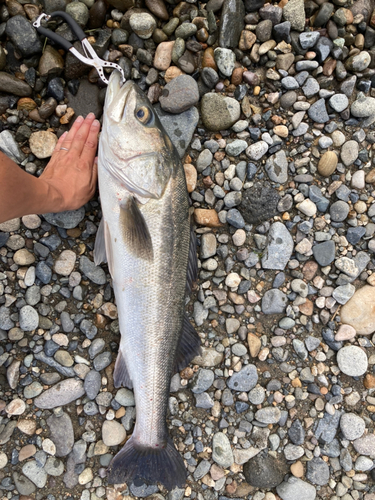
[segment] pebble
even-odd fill
[[[123,442],[126,437],[126,432],[124,427],[119,423],[113,420],[111,421],[107,420],[103,422],[102,431],[102,438],[105,445],[110,446],[116,446]]]
[[[341,416],[340,423],[340,427],[341,431],[346,439],[353,441],[360,438],[363,434],[365,430],[365,421],[360,417],[354,413],[345,413]]]
[[[234,459],[231,447],[230,442],[227,436],[221,432],[217,432],[213,437],[212,444],[212,460],[220,466],[224,468],[228,468],[234,463]]]
[[[340,369],[344,374],[350,376],[354,377],[358,377],[362,375],[366,372],[368,365],[368,361],[367,357],[365,353],[360,347],[354,346],[347,346],[340,349],[337,354],[337,362]]]
[[[342,322],[351,326],[359,335],[369,335],[375,331],[375,313],[373,305],[375,298],[375,288],[368,285],[366,285],[356,291],[352,297],[341,309],[340,313]]]
[[[255,387],[258,381],[258,376],[257,371],[255,365],[250,364],[242,368],[238,373],[234,373],[229,379],[227,383],[229,388],[238,391],[249,391]]]
[[[84,392],[83,382],[79,380],[71,378],[69,378],[62,381],[43,392],[43,393],[34,400],[34,404],[39,408],[46,409],[50,409],[67,404],[83,396]]]
[[[240,104],[234,99],[229,97],[225,97],[220,94],[208,93],[203,96],[201,103],[201,110],[204,126],[213,131],[223,130],[231,127],[240,117]]]
[[[282,482],[281,484],[277,486],[276,490],[278,494],[282,500],[295,500],[299,498],[305,500],[314,500],[316,495],[316,490],[314,486],[298,478],[294,477],[290,477],[287,481]]]
[[[358,157],[358,144],[357,142],[353,140],[349,140],[343,144],[340,155],[341,159],[341,160],[345,166],[348,166],[352,164]]]
[[[279,222],[276,222],[271,225],[268,235],[267,247],[266,247],[262,261],[262,267],[266,269],[283,270],[286,266],[293,251],[294,246],[292,237],[289,232],[283,224]]]
[[[63,250],[55,262],[54,269],[57,274],[64,276],[69,276],[74,268],[76,259],[76,255],[73,251],[69,250]]]
[[[32,152],[37,158],[42,159],[47,158],[51,156],[54,150],[58,140],[56,135],[51,132],[42,131],[38,131],[31,134],[29,140],[30,148]]]

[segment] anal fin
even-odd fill
[[[174,372],[178,372],[185,368],[191,361],[195,356],[201,355],[201,342],[200,338],[192,325],[185,314],[183,323],[181,336],[179,345],[177,350],[175,363],[174,368]]]
[[[116,389],[122,386],[131,389],[133,388],[133,384],[128,371],[125,360],[120,350],[119,350],[115,365],[113,377],[114,377],[114,385]]]

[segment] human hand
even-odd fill
[[[69,132],[65,132],[60,138],[49,162],[38,181],[46,184],[50,206],[49,212],[58,212],[77,209],[81,207],[91,199],[95,192],[97,181],[97,161],[96,154],[100,124],[92,112],[84,119],[80,116],[76,119]]]

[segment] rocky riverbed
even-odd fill
[[[8,0],[0,6],[0,148],[32,175],[40,176],[58,139],[78,115],[92,111],[100,119],[106,90],[94,71],[37,34],[31,23],[42,12],[66,11],[82,26],[99,56],[117,63],[148,95],[182,158],[191,199],[199,250],[199,280],[185,308],[202,339],[203,355],[172,379],[168,426],[190,474],[185,488],[168,492],[160,485],[130,484],[107,486],[105,468],[132,432],[135,413],[133,391],[113,387],[113,369],[119,342],[117,312],[107,266],[96,267],[93,262],[94,240],[101,216],[98,198],[73,213],[29,215],[0,225],[0,494],[3,499],[91,500],[148,497],[159,500],[248,498],[254,500],[375,499],[375,185],[375,9],[373,0],[305,0],[282,0],[277,4],[264,4],[264,0],[210,0],[206,2],[165,0],[81,0]],[[66,23],[56,20],[49,27],[79,47]]]

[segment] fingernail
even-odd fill
[[[84,120],[83,115],[82,117],[81,115],[77,117],[76,122],[79,123],[83,122]]]
[[[92,125],[95,127],[100,127],[100,123],[97,119],[95,120],[94,121]]]
[[[87,116],[87,118],[91,119],[96,116],[94,114],[94,113],[90,112]]]

